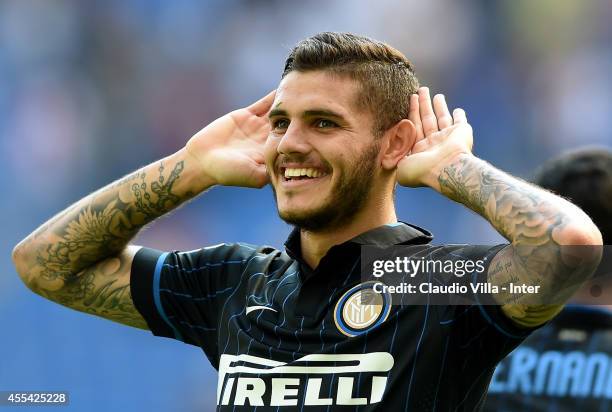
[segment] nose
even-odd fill
[[[277,148],[278,153],[283,154],[301,153],[304,154],[308,153],[311,149],[306,133],[302,130],[300,125],[295,122],[291,122],[281,139]]]

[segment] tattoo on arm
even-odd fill
[[[495,285],[508,287],[510,283],[517,284],[540,285],[542,292],[538,297],[538,301],[559,303],[568,298],[575,289],[594,269],[594,265],[577,265],[562,256],[562,247],[554,237],[572,221],[571,211],[561,199],[554,198],[547,192],[497,170],[487,163],[479,159],[465,156],[443,169],[438,180],[443,194],[448,197],[467,206],[487,219],[511,244],[497,254],[488,271],[489,281]],[[505,304],[519,304],[528,302],[532,294],[514,293],[500,294],[496,296]]]
[[[173,209],[195,195],[187,182],[181,183],[185,168],[184,160],[170,162],[166,159],[148,166],[88,196],[51,219],[34,232],[15,249],[15,261],[18,271],[28,286],[41,295],[76,309],[142,327],[146,326],[131,304],[129,284],[129,268],[125,268],[126,262],[125,251],[128,243],[144,225]],[[120,279],[116,278],[119,273],[125,275]]]
[[[108,258],[83,270],[66,281],[60,289],[54,291],[34,286],[35,292],[51,300],[80,311],[110,319],[114,321],[143,329],[148,328],[146,323],[133,304],[130,290],[129,275],[131,263],[135,250],[122,253],[117,257]]]
[[[71,280],[77,272],[101,259],[121,251],[142,226],[172,209],[185,200],[176,194],[172,190],[183,169],[183,161],[176,163],[168,177],[164,176],[165,167],[163,161],[158,166],[159,174],[156,180],[147,179],[147,171],[141,171],[125,178],[99,193],[94,194],[90,200],[80,207],[67,209],[66,213],[56,218],[52,230],[60,239],[49,243],[39,250],[36,256],[36,264],[40,269],[40,275],[43,279],[51,281],[60,278],[65,281]],[[121,200],[120,191],[128,185],[135,201],[129,202]]]
[[[505,237],[515,243],[538,245],[550,241],[553,230],[562,228],[567,223],[568,218],[561,208],[552,204],[547,198],[547,193],[500,171],[480,159],[461,158],[458,163],[453,164],[444,169],[439,178],[439,182],[444,195],[467,206],[484,217]]]

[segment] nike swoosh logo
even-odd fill
[[[246,307],[246,315],[247,315],[251,312],[257,310],[270,310],[276,312],[277,312],[277,310],[271,307],[265,306],[248,306],[250,307]]]

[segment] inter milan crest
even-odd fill
[[[370,281],[358,284],[343,294],[337,303],[334,312],[334,319],[337,329],[346,336],[353,337],[362,334],[379,325],[386,320],[389,314],[391,306],[391,296],[387,293],[378,293],[373,290],[374,284],[379,282]]]

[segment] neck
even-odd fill
[[[391,223],[396,223],[397,219],[393,203],[392,201],[368,204],[363,208],[351,219],[349,223],[340,227],[336,227],[315,232],[303,230],[300,231],[301,249],[302,258],[313,269],[317,267],[320,261],[334,244],[335,245],[343,243],[365,232],[380,226]]]

